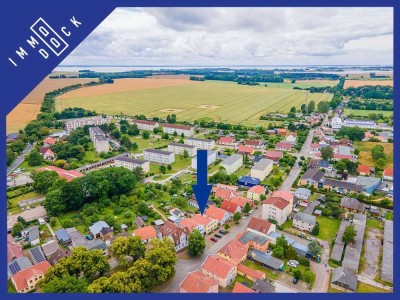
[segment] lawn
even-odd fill
[[[250,169],[245,167],[246,166],[243,166],[239,168],[240,169],[236,171],[235,174],[239,177],[248,175],[250,173]]]
[[[8,293],[17,293],[16,289],[15,289],[14,285],[13,285],[11,280],[8,280]]]
[[[191,159],[190,157],[184,158],[180,155],[175,155],[175,162],[171,164],[172,169],[170,170],[166,169],[165,175],[169,175],[173,174],[190,166],[191,164]],[[158,174],[162,174],[161,173],[159,169],[161,165],[162,164],[150,163],[150,173]],[[164,176],[167,177],[169,176]]]
[[[373,113],[376,114],[383,114],[384,117],[390,117],[393,115],[393,111],[372,110],[365,110],[353,109],[345,108],[344,110],[344,114],[348,115],[352,114],[356,116],[368,116]]]
[[[247,283],[249,287],[252,287],[253,285],[253,281],[250,280],[245,277],[241,276],[242,275],[237,275],[234,281],[229,285],[229,289],[233,289],[234,285],[235,287],[236,282],[243,283]]]
[[[380,221],[376,219],[367,219],[366,223],[366,227],[373,228],[381,230],[385,229],[384,228],[383,223]]]
[[[146,140],[140,135],[138,136],[128,136],[132,142],[135,142],[138,146],[139,147],[135,150],[131,152],[135,153],[139,153],[143,152],[143,150],[150,148],[157,148],[165,146],[167,146],[171,141],[162,140],[159,138],[150,138]]]
[[[390,293],[389,291],[373,286],[363,283],[359,281],[357,287],[357,292],[360,293]]]
[[[320,216],[316,218],[318,223],[319,223],[320,227],[319,233],[317,237],[323,240],[325,240],[329,241],[334,239],[337,232],[338,232],[340,225],[340,220],[338,219],[331,218],[324,216]]]
[[[393,220],[393,212],[389,211],[388,211],[385,216],[385,219],[388,220]]]
[[[42,167],[47,166],[46,164],[41,165],[37,166],[29,166],[27,160],[24,160],[19,166],[19,168],[23,168],[26,169],[22,172],[31,172],[36,170]]]
[[[266,277],[270,279],[275,280],[279,278],[279,273],[275,272],[260,265],[252,261],[248,260],[246,260],[244,264],[248,267],[253,268],[251,269],[259,270],[265,273]]]
[[[369,142],[359,142],[359,141],[354,143],[354,146],[358,148],[360,152],[358,156],[358,161],[359,163],[364,164],[371,166],[375,166],[375,161],[372,157],[371,151],[374,146],[379,145],[383,146],[384,150],[384,152],[386,155],[386,168],[393,167],[393,143],[389,143]]]
[[[82,89],[70,94],[68,93],[57,99],[55,108],[59,111],[66,107],[81,107],[87,109],[94,110],[99,113],[116,114],[122,113],[129,115],[145,114],[148,118],[157,116],[164,118],[169,114],[174,113],[180,121],[191,121],[206,117],[215,121],[247,125],[249,126],[266,125],[270,121],[260,121],[259,116],[272,112],[282,112],[287,113],[292,106],[299,108],[306,100],[318,102],[331,99],[333,95],[326,93],[309,93],[305,90],[294,90],[292,84],[288,83],[282,84],[278,87],[268,84],[270,86],[243,86],[233,82],[211,81],[207,81],[194,84],[186,84],[171,86],[166,86],[124,91],[112,91],[112,86],[108,85],[108,93],[98,94],[93,93],[89,95]],[[156,80],[148,79],[156,84]],[[315,83],[306,84],[316,85]],[[305,83],[298,83],[304,85]]]
[[[38,197],[40,196],[35,193],[36,192],[30,192],[10,199],[10,205],[7,206],[7,212],[12,214],[21,212],[20,211],[20,209],[18,205],[19,202],[25,200]],[[8,191],[7,196],[11,196],[13,192],[9,192]]]

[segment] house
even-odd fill
[[[219,188],[229,190],[234,192],[238,191],[239,187],[235,185],[229,185],[218,183],[217,182],[216,187]]]
[[[197,149],[195,146],[179,143],[171,143],[169,144],[168,145],[168,150],[169,152],[173,152],[176,154],[180,155],[184,155],[185,151],[186,151],[189,156],[192,157],[196,155],[197,153]]]
[[[221,145],[232,146],[237,146],[237,144],[239,143],[235,142],[235,138],[233,137],[228,136],[226,137],[220,137],[217,143]]]
[[[154,227],[152,226],[146,226],[136,230],[131,234],[134,236],[138,236],[140,237],[143,244],[149,243],[152,239],[157,238],[157,233]]]
[[[297,140],[297,134],[295,132],[291,132],[286,138],[285,141],[291,144],[295,144]]]
[[[66,228],[66,230],[71,239],[72,247],[74,248],[80,246],[84,246],[86,243],[86,239],[79,233],[75,227],[71,227],[73,228]]]
[[[222,225],[229,220],[232,216],[232,214],[227,211],[224,210],[215,206],[211,206],[206,210],[205,215],[208,217],[212,219],[216,219],[218,223],[218,225]]]
[[[259,185],[256,185],[252,187],[247,191],[247,198],[258,201],[262,200],[261,199],[261,195],[265,195],[266,191],[266,190],[263,186]]]
[[[284,261],[281,260],[274,257],[270,254],[266,253],[256,250],[252,250],[249,255],[250,259],[258,262],[263,265],[271,268],[277,270],[283,270],[284,268]]]
[[[260,140],[252,140],[246,139],[248,140],[244,140],[244,144],[245,146],[254,148],[259,149],[263,149],[264,147],[264,143]]]
[[[280,197],[269,197],[268,199],[264,201],[262,209],[262,218],[265,219],[271,219],[276,221],[279,226],[283,224],[288,218],[292,210],[292,204],[288,201],[287,201]]]
[[[389,181],[393,181],[393,168],[387,168],[385,169],[384,170],[383,175],[383,179]]]
[[[41,147],[39,151],[45,160],[51,160],[55,159],[55,155],[53,151],[48,147]]]
[[[238,149],[238,154],[247,155],[253,155],[255,150],[254,147],[250,146],[242,145],[240,145]]]
[[[275,231],[276,225],[269,222],[269,221],[261,219],[254,217],[253,216],[247,226],[247,231],[256,233],[258,234],[266,237],[269,233]]]
[[[274,191],[271,196],[274,197],[278,197],[283,199],[289,202],[293,205],[294,196],[292,192],[288,191]]]
[[[212,189],[213,192],[215,197],[224,200],[228,199],[228,200],[237,195],[236,192],[234,192],[228,189],[224,189],[216,186],[215,185]]]
[[[270,159],[275,163],[279,162],[279,158],[280,160],[283,156],[283,152],[281,151],[279,151],[267,150],[265,155],[267,159]]]
[[[214,151],[207,150],[207,166],[209,166],[215,162],[216,161],[217,153],[218,152]],[[191,166],[193,169],[197,169],[197,156],[196,156],[192,158]]]
[[[143,151],[143,156],[144,160],[161,164],[165,164],[167,165],[171,164],[176,161],[175,160],[175,153],[173,152],[163,150],[155,149],[147,149]]]
[[[319,165],[320,159],[310,159],[308,167],[310,168],[308,169],[314,169],[319,167]]]
[[[183,217],[184,215],[180,209],[176,208],[173,208],[169,210],[169,213],[174,216],[179,217]]]
[[[343,122],[341,118],[337,116],[336,116],[334,117],[333,117],[331,121],[331,125],[332,129],[338,130],[339,129],[343,126]]]
[[[99,221],[93,224],[93,225],[89,227],[89,230],[91,234],[94,238],[99,237],[101,234],[101,230],[102,232],[103,228],[110,228],[110,226],[104,221]]]
[[[371,174],[371,170],[370,166],[366,165],[361,165],[360,163],[357,168],[357,172],[361,175],[365,176],[369,176]]]
[[[293,191],[293,195],[297,197],[298,199],[307,200],[311,197],[311,190],[310,190],[306,188],[298,188],[294,193]]]
[[[130,121],[132,122],[132,123],[137,125],[138,129],[143,130],[149,131],[153,131],[155,128],[159,127],[159,123],[151,121],[145,120],[134,119]]]
[[[254,166],[251,169],[251,177],[254,177],[259,179],[262,181],[272,172],[273,168],[273,161],[269,159],[265,158],[266,159],[262,159],[255,163],[254,162]]]
[[[205,233],[205,227],[204,225],[197,222],[191,218],[185,218],[180,221],[179,226],[183,228],[187,228],[188,231],[191,232],[196,229],[201,233],[204,235]]]
[[[39,229],[38,225],[33,225],[22,230],[21,232],[21,236],[24,237],[28,237],[28,240],[31,246],[32,246],[36,245],[40,243],[39,230]]]
[[[57,172],[60,177],[65,179],[69,182],[76,178],[79,178],[84,176],[84,174],[74,170],[66,170],[53,166],[46,166],[39,169],[37,170],[40,171],[53,171]]]
[[[179,251],[187,247],[188,243],[188,236],[190,232],[189,232],[187,228],[182,228],[170,222],[166,222],[160,229],[159,233],[158,234],[159,238],[168,238],[174,243],[176,252],[177,251]]]
[[[138,228],[140,228],[146,226],[146,224],[142,218],[141,216],[136,216],[135,219],[135,223]]]
[[[224,200],[221,205],[220,208],[228,212],[233,215],[237,212],[241,213],[241,207],[237,204],[228,200]]]
[[[356,199],[345,196],[345,197],[342,198],[341,201],[340,207],[345,210],[351,212],[364,213],[365,211],[365,207],[364,203],[361,202]]]
[[[355,183],[357,185],[358,185],[362,186],[364,191],[369,194],[372,194],[377,187],[382,183],[382,179],[380,178],[371,177],[365,176],[357,176]],[[351,182],[350,179],[349,177],[348,182]]]
[[[300,185],[305,186],[311,187],[318,188],[322,186],[321,180],[324,176],[324,173],[318,169],[308,169],[303,175],[300,180]]]
[[[56,144],[56,140],[52,137],[48,136],[50,137],[46,137],[43,141],[43,145],[46,147],[50,147]]]
[[[13,261],[8,263],[7,274],[8,272],[8,279],[9,279],[15,274],[20,271],[30,267],[32,266],[32,264],[28,257],[23,256],[15,259]]]
[[[7,262],[9,263],[15,259],[22,257],[23,257],[22,249],[22,245],[14,240],[14,238],[10,235],[12,234],[7,234]]]
[[[200,270],[189,273],[181,283],[179,291],[181,293],[218,293],[218,281],[215,280],[203,274],[201,270]]]
[[[301,230],[311,232],[317,223],[316,221],[316,217],[310,214],[309,214],[302,212],[297,212],[295,216],[293,218],[293,227],[295,227]]]
[[[143,173],[148,173],[150,169],[150,165],[149,161],[139,159],[135,159],[127,157],[119,157],[115,159],[115,166],[118,167],[123,167],[131,171],[132,171],[139,167],[143,170]]]
[[[258,250],[262,252],[266,252],[268,249],[269,243],[269,239],[263,235],[251,231],[247,231],[241,236],[242,237],[238,240],[249,248],[255,249]]]
[[[255,270],[251,268],[246,266],[243,264],[239,264],[237,267],[237,273],[240,275],[245,277],[254,282],[256,280],[264,280],[266,276],[265,273],[259,270]]]
[[[275,287],[271,280],[256,280],[253,285],[253,288],[252,288],[255,293],[274,293],[275,291]]]
[[[356,274],[352,271],[349,269],[345,267],[339,267],[334,269],[333,269],[331,281],[331,286],[337,289],[347,292],[356,292],[357,290],[358,278]]]
[[[215,141],[210,139],[206,139],[191,137],[193,138],[189,138],[185,139],[184,143],[187,145],[193,146],[199,149],[208,150],[212,150],[215,146]]]
[[[57,240],[64,245],[71,243],[71,239],[66,230],[67,229],[62,228],[60,229],[58,229],[55,233]]]
[[[278,128],[277,130],[277,134],[281,136],[286,136],[287,130],[284,128]]]
[[[38,281],[44,278],[44,275],[48,270],[51,266],[48,261],[43,261],[18,272],[11,277],[11,281],[15,288],[18,293],[25,293],[35,289]]]
[[[106,243],[102,240],[98,239],[94,239],[86,243],[86,245],[85,245],[89,251],[96,250],[100,250],[104,256],[107,256],[108,254],[108,247]]]
[[[7,135],[6,138],[6,142],[9,143],[16,141],[18,138],[19,140],[19,134],[17,133],[11,133]]]
[[[48,259],[49,263],[53,266],[58,263],[61,259],[66,257],[66,253],[60,248],[58,249],[48,257]]]
[[[323,182],[323,188],[332,191],[339,193],[345,194],[350,193],[362,193],[364,190],[363,186],[356,184],[344,181],[329,179],[331,178],[325,178]]]
[[[248,248],[247,244],[244,244],[239,240],[235,238],[220,249],[217,253],[217,255],[236,264],[238,264],[245,261],[247,256]]]
[[[243,156],[239,154],[233,154],[221,162],[221,167],[225,168],[227,174],[229,175],[237,171],[243,164]]]
[[[224,288],[228,285],[232,283],[235,279],[237,272],[237,264],[230,261],[222,258],[217,255],[210,255],[203,264],[201,270],[203,274],[217,281],[220,286]]]
[[[61,248],[59,246],[57,242],[58,241],[52,240],[46,243],[41,245],[44,255],[48,258],[55,252],[59,249]]]
[[[238,186],[245,187],[252,187],[260,184],[260,179],[254,177],[246,176],[241,176],[238,181],[237,184]]]
[[[205,234],[208,234],[213,231],[218,227],[218,220],[216,219],[211,218],[206,215],[196,214],[191,219],[198,224],[202,226],[204,226],[204,230]]]
[[[324,160],[320,160],[318,164],[318,167],[327,171],[330,171],[330,173],[333,169],[333,165],[328,162],[330,161]]]
[[[238,196],[231,198],[229,201],[233,203],[236,203],[242,210],[247,203],[252,207],[253,205],[254,207],[254,201],[245,197],[241,196]]]
[[[275,145],[275,149],[279,151],[290,151],[292,149],[293,145],[293,144],[286,142],[279,142]]]
[[[233,290],[232,288],[232,293],[254,293],[254,291],[250,288],[237,281],[235,284]]]

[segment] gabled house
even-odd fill
[[[279,151],[290,151],[292,149],[293,145],[291,143],[285,142],[279,142],[275,145],[275,149]]]
[[[266,190],[263,186],[259,185],[258,185],[251,187],[247,192],[247,198],[258,201],[262,200],[261,199],[261,195],[265,195],[266,191]]]
[[[286,138],[285,141],[291,144],[295,144],[297,140],[297,134],[295,132],[291,132]]]
[[[179,226],[183,228],[187,228],[189,232],[191,232],[196,229],[200,231],[200,233],[205,234],[205,227],[204,225],[197,222],[191,218],[186,218],[182,219],[179,225]]]
[[[234,281],[237,274],[237,264],[230,261],[222,258],[217,255],[210,255],[203,264],[201,270],[203,274],[217,281],[220,286],[224,288],[230,284]]]
[[[258,149],[260,149],[264,148],[264,143],[260,140],[245,140],[244,143],[245,146],[252,147]]]
[[[385,169],[384,170],[383,175],[383,179],[389,181],[393,181],[393,168],[387,168]]]
[[[238,149],[238,154],[247,155],[251,155],[253,154],[255,150],[254,147],[250,146],[242,145],[240,145]]]
[[[298,212],[293,218],[293,227],[295,227],[301,230],[311,232],[317,223],[316,221],[316,217],[312,215],[302,212]]]
[[[183,249],[188,246],[188,236],[190,233],[188,229],[179,227],[176,225],[170,222],[166,222],[160,229],[158,235],[160,239],[165,238],[169,238],[174,243],[176,252],[177,251],[179,251]]]
[[[289,217],[292,210],[292,204],[288,201],[284,200],[283,198],[277,197],[270,197],[264,201],[262,211],[262,218],[265,219],[271,219],[276,221],[278,225],[282,225],[288,218]]]
[[[308,169],[303,175],[300,180],[300,185],[306,186],[309,187],[319,188],[322,187],[321,179],[324,177],[324,173],[318,169]]]
[[[91,227],[90,225],[89,230],[91,234],[93,237],[94,238],[101,236],[102,233],[100,232],[105,228],[110,228],[110,226],[104,221],[97,221],[99,222],[95,222]]]
[[[216,219],[218,223],[218,225],[222,225],[229,220],[232,216],[232,214],[220,208],[213,206],[211,206],[206,210],[205,215],[208,217],[212,219]]]
[[[43,141],[43,145],[46,147],[50,147],[56,144],[56,142],[55,138],[48,136],[50,137],[46,137]]]
[[[201,270],[200,270],[189,273],[181,283],[179,292],[182,293],[218,293],[218,281],[214,280],[214,279],[203,274]]]
[[[215,230],[218,226],[218,220],[216,219],[211,218],[206,215],[197,214],[192,217],[192,220],[197,223],[201,226],[204,226],[204,230],[205,234],[207,234]]]
[[[276,227],[276,225],[271,223],[265,219],[261,219],[254,217],[253,216],[247,226],[247,231],[256,233],[261,235],[267,237],[269,233],[275,231]]]
[[[265,155],[267,159],[270,159],[275,162],[273,163],[278,163],[279,161],[283,156],[283,152],[281,151],[279,151],[267,150]]]
[[[134,236],[139,236],[141,239],[142,243],[146,244],[147,243],[151,241],[152,239],[157,238],[157,233],[154,227],[152,226],[146,226],[136,230],[131,234]]]
[[[235,238],[235,239],[229,242],[218,251],[217,255],[236,264],[238,264],[245,261],[247,256],[248,249],[248,245],[247,245],[243,243],[239,240]]]
[[[333,269],[331,284],[334,288],[344,291],[349,292],[356,292],[357,290],[358,278],[356,274],[352,271],[351,270],[346,268],[347,267],[340,267]]]
[[[222,203],[220,208],[228,212],[233,215],[237,212],[241,213],[241,207],[237,204],[228,200],[224,200]]]
[[[365,211],[365,207],[364,203],[361,202],[356,199],[345,196],[345,197],[342,198],[341,201],[340,207],[345,210],[351,212],[364,213]]]
[[[45,160],[51,160],[55,159],[55,155],[53,151],[48,147],[41,147],[39,151],[40,151],[41,154]]]
[[[10,235],[12,234],[8,234],[7,237],[7,262],[9,263],[15,259],[18,258],[23,257],[22,249],[22,245],[14,240],[14,238]]]
[[[38,281],[44,278],[44,275],[51,266],[48,261],[43,261],[18,272],[11,277],[11,281],[15,288],[18,293],[26,293],[30,291],[35,289]]]

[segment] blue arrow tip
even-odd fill
[[[211,193],[212,185],[205,184],[207,185],[192,185],[193,190],[195,195],[196,200],[198,204],[201,215],[203,215],[207,204],[210,193]]]

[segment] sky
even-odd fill
[[[62,65],[128,65],[203,66],[256,65],[393,65],[393,8],[387,8],[118,8],[107,18],[63,61]]]

